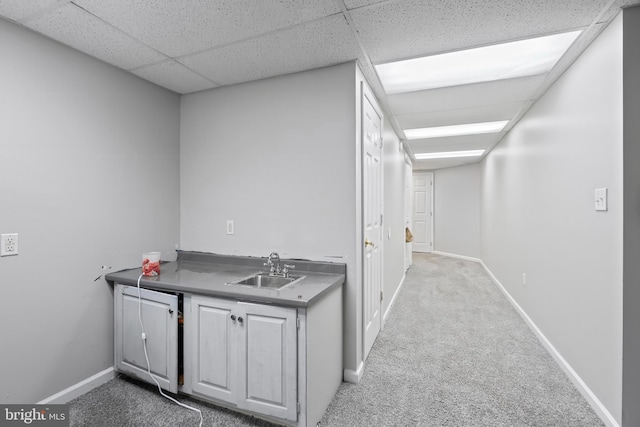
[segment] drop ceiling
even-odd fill
[[[0,16],[177,93],[184,94],[357,60],[386,113],[386,117],[403,141],[416,169],[436,169],[478,161],[482,158],[414,160],[414,153],[491,149],[618,13],[621,8],[640,4],[640,0],[384,0],[55,0],[0,0]],[[388,95],[384,92],[374,65],[562,32],[582,29],[579,37],[550,72],[526,77]],[[510,121],[501,133],[412,140],[405,140],[404,129],[501,120]]]

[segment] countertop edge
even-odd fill
[[[282,306],[301,308],[308,308],[323,297],[332,290],[343,285],[345,281],[344,275],[335,275],[339,276],[323,289],[308,300],[300,300],[288,298],[276,297],[267,294],[261,295],[247,295],[236,292],[232,286],[228,287],[229,291],[215,289],[204,291],[200,288],[183,284],[171,284],[146,278],[140,279],[140,287],[146,289],[166,291],[170,291],[178,293],[187,293],[217,297],[222,298],[233,299],[244,302],[263,303],[275,304]],[[137,287],[137,280],[133,280],[125,277],[111,278],[106,277],[107,282],[111,284],[122,284]],[[114,275],[118,273],[110,273]]]
[[[265,258],[217,254],[202,252],[179,251],[177,261],[162,262],[160,275],[151,277],[147,276],[140,277],[141,268],[131,268],[105,274],[106,281],[112,285],[116,283],[133,286],[137,286],[139,280],[142,288],[179,293],[188,293],[250,302],[302,308],[310,307],[334,289],[346,283],[346,264],[294,259],[281,259],[280,262],[295,263],[295,276],[306,276],[301,283],[279,289],[261,289],[232,284],[235,281],[264,270]]]

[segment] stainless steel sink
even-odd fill
[[[259,273],[237,281],[231,282],[232,285],[242,285],[263,288],[279,289],[303,278],[300,276],[292,276],[286,277],[269,275],[268,273]]]

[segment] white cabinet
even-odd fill
[[[141,288],[139,301],[137,287],[117,284],[114,289],[115,325],[115,367],[117,371],[153,384],[148,374],[138,314],[142,317],[146,334],[147,350],[152,373],[163,388],[174,393],[183,393],[280,424],[298,427],[314,426],[318,423],[342,381],[342,288],[336,286],[310,307],[287,307],[263,303],[252,303],[182,292],[161,292]],[[182,330],[179,323],[179,310],[185,315]],[[184,373],[184,384],[178,377]]]
[[[185,309],[185,385],[195,394],[223,401],[244,410],[296,422],[298,413],[297,378],[298,363],[297,356],[298,333],[297,328],[297,309],[241,302],[197,295],[185,295],[184,305]]]
[[[234,404],[238,399],[237,384],[231,378],[232,372],[236,372],[237,356],[233,351],[234,345],[230,342],[234,324],[229,320],[237,303],[230,300],[212,300],[211,298],[193,295],[186,295],[185,300],[185,326],[186,330],[185,339],[185,347],[189,349],[185,352],[187,377],[185,383],[190,386],[193,392],[198,394]]]
[[[173,294],[164,293],[117,284],[114,291],[114,308],[115,366],[118,371],[123,372],[142,380],[153,383],[147,372],[147,363],[142,338],[142,331],[139,318],[142,318],[145,330],[148,360],[151,372],[162,388],[174,393],[178,393],[178,297]]]

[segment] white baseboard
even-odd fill
[[[612,415],[586,384],[546,337],[533,321],[519,305],[506,289],[483,262],[479,260],[483,268],[506,297],[515,309],[534,333],[542,344],[566,374],[604,423],[609,427],[621,427]]]
[[[113,367],[110,367],[59,392],[37,403],[38,404],[63,404],[68,402],[107,382],[115,377],[115,371]]]
[[[354,384],[358,384],[362,378],[364,366],[364,362],[362,361],[361,361],[358,367],[357,371],[352,370],[348,369],[344,369],[343,377],[345,382],[353,383]]]
[[[404,283],[406,277],[406,273],[404,273],[402,278],[394,293],[394,294],[391,299],[389,305],[383,315],[382,324],[383,329],[384,325],[389,315],[397,297]]]
[[[482,261],[478,258],[471,257],[467,256],[454,254],[445,252],[438,251],[434,251],[431,253],[438,255],[444,256],[461,259],[469,261],[477,262],[481,262]]]

